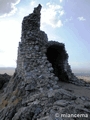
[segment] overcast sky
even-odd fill
[[[46,1],[40,0],[0,0],[0,67],[15,67],[16,65],[17,54],[18,46],[18,42],[20,41],[21,33],[21,24],[23,17],[28,15],[28,14],[32,13],[33,9],[40,3],[43,7],[42,8],[41,14],[42,12],[41,19],[41,30],[43,30],[47,33],[48,37],[49,40],[53,40],[65,43],[65,46],[67,51],[69,55],[69,64],[70,64],[72,68],[77,68],[90,69],[90,54],[89,56],[90,48],[90,13],[89,15],[90,7],[90,0],[44,0]]]

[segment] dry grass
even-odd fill
[[[18,89],[14,90],[16,91],[13,91],[12,96],[13,94],[13,96],[18,94]]]
[[[4,100],[6,99],[2,100],[2,103],[0,105],[0,109],[5,108],[7,106],[13,106],[18,104],[21,100],[20,96],[19,98],[16,98],[12,103],[11,100],[6,100],[8,99]]]
[[[1,106],[3,108],[7,106],[8,105],[8,101],[7,100],[3,100]]]
[[[15,96],[17,96],[18,92],[18,89],[16,89],[16,90],[12,92],[10,98],[6,98],[5,100],[5,97],[1,100],[0,105],[0,109],[2,109],[6,107],[7,106],[13,106],[17,104],[21,101],[21,97],[17,97],[14,101],[12,101],[12,97]]]
[[[15,99],[12,104],[14,105],[18,104],[21,99],[20,97],[16,99]]]
[[[90,83],[90,76],[76,76],[80,79],[84,79],[83,80]]]
[[[8,104],[8,100],[3,100],[1,104],[0,103],[0,107],[1,109],[6,107]]]

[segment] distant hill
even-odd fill
[[[13,74],[15,70],[15,68],[13,67],[0,67],[0,74],[2,74],[6,73],[10,75],[14,75]]]
[[[89,76],[90,78],[90,69],[87,69],[84,68],[80,69],[72,69],[73,73],[77,76]]]
[[[80,69],[72,69],[73,73],[77,76],[90,76],[90,70]],[[15,70],[15,68],[13,67],[0,67],[0,74],[2,74],[6,73],[10,75],[14,75],[13,74]]]
[[[86,69],[84,68],[80,69],[76,68],[77,69],[73,68],[72,67],[72,71],[75,73],[90,73],[90,69]]]

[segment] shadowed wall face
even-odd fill
[[[68,58],[68,56],[64,48],[64,45],[59,46],[61,45],[52,45],[48,47],[47,50],[46,54],[48,59],[51,64],[52,62],[52,65],[54,69],[54,73],[59,79],[59,80],[63,81],[67,81],[68,79],[68,77],[65,72],[64,67],[65,62]]]

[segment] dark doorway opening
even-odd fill
[[[48,47],[47,50],[46,54],[49,61],[52,65],[52,66],[54,69],[54,74],[58,77],[60,81],[67,81],[68,79],[68,77],[64,69],[64,64],[66,60],[68,57],[68,56],[64,48],[64,45],[52,45]]]

